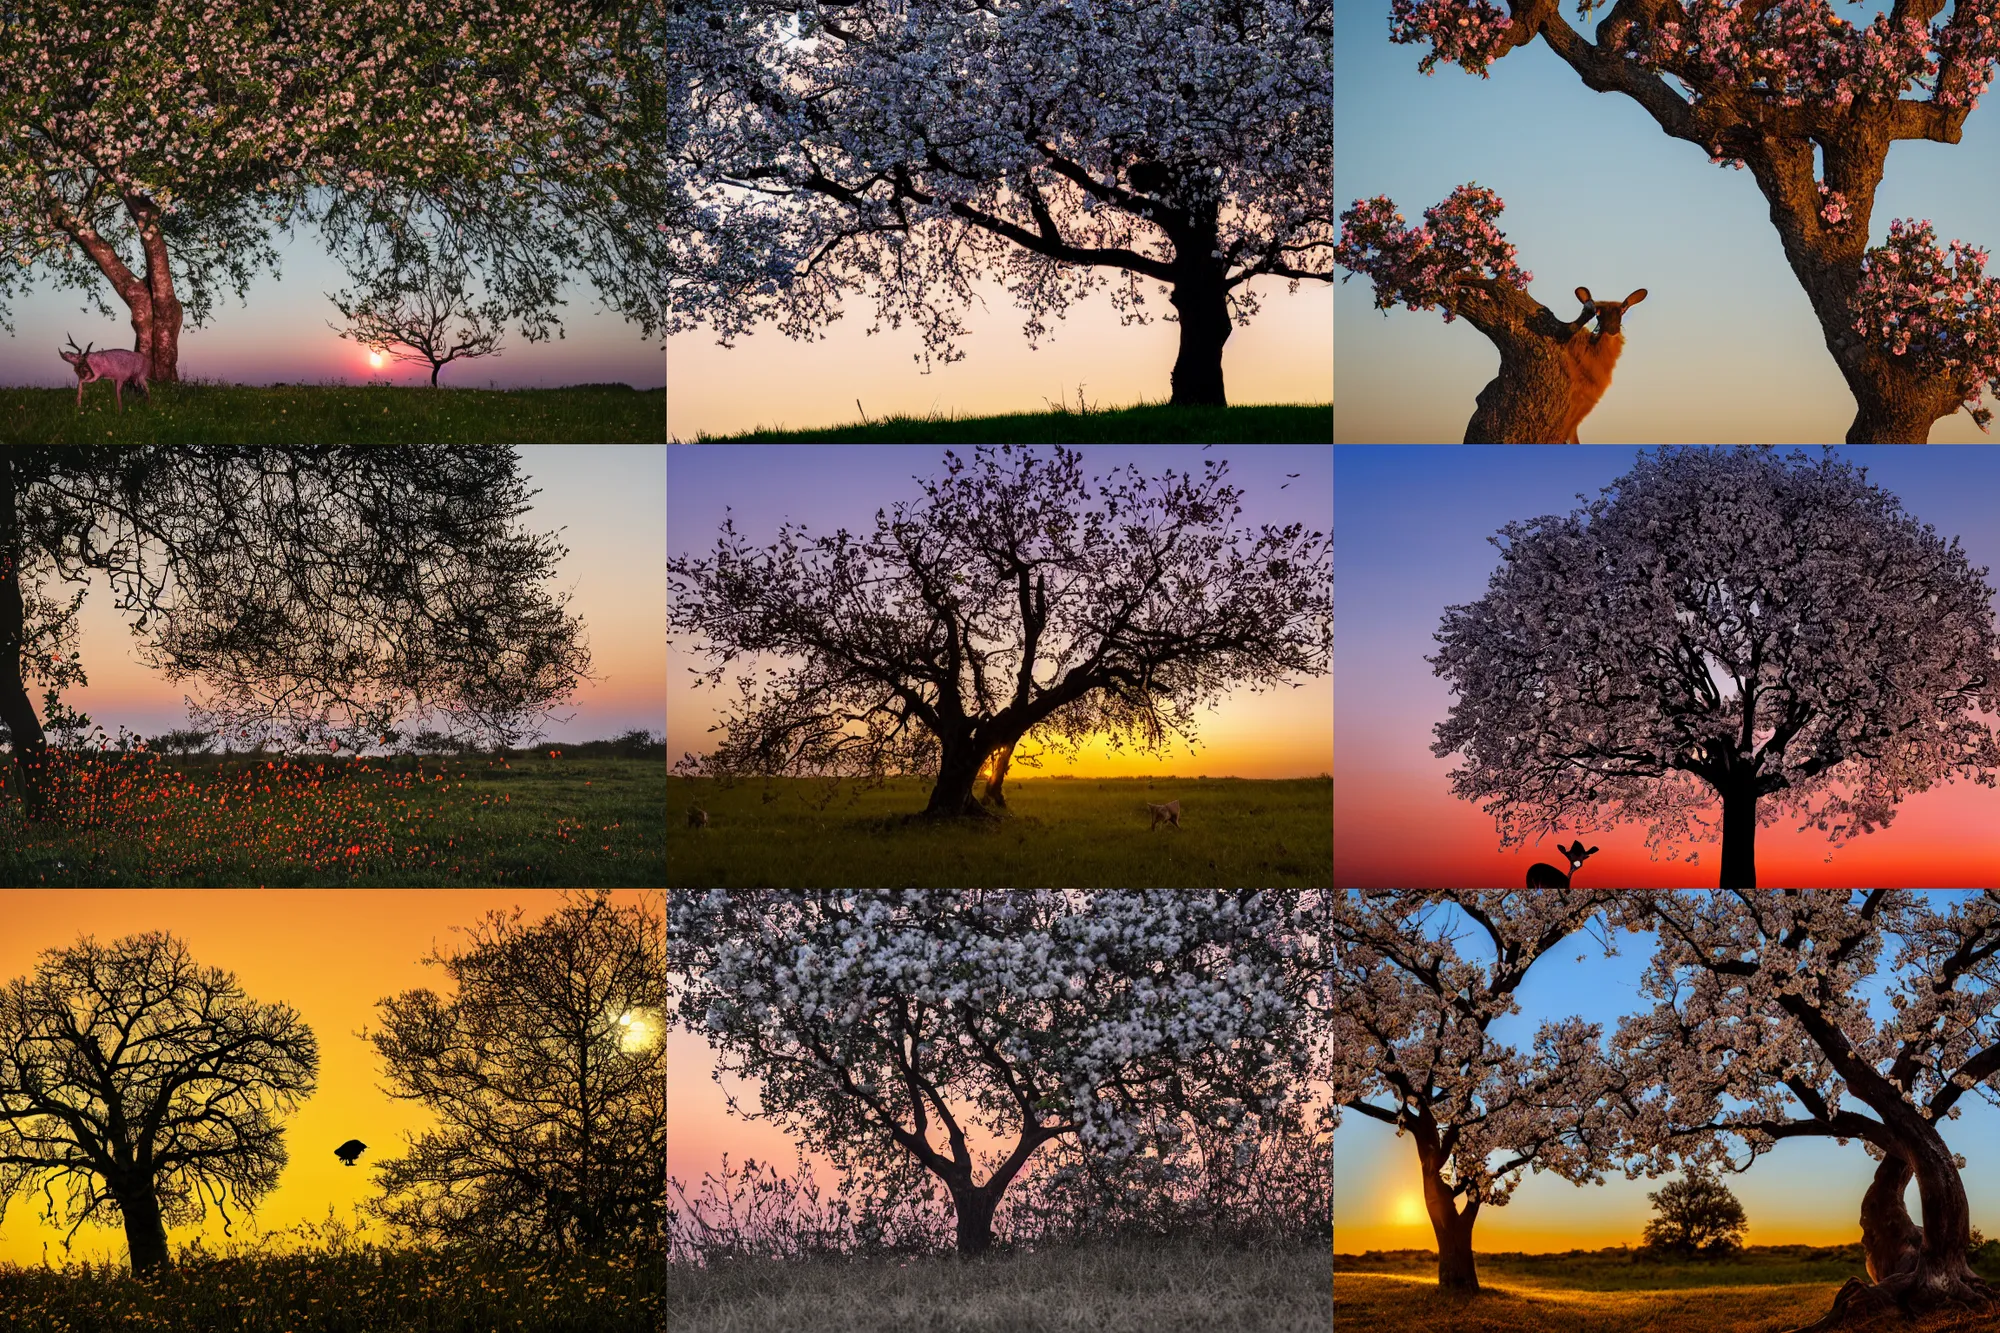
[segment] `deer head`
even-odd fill
[[[1599,303],[1594,301],[1586,287],[1578,287],[1575,291],[1576,298],[1583,304],[1584,309],[1578,320],[1579,325],[1595,317],[1598,322],[1598,336],[1620,335],[1622,331],[1622,316],[1627,309],[1645,299],[1647,292],[1645,288],[1636,289],[1622,302]]]

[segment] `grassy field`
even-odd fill
[[[1867,1277],[1859,1245],[1840,1247],[1751,1247],[1736,1259],[1713,1262],[1635,1262],[1623,1251],[1553,1255],[1478,1255],[1481,1292],[1469,1299],[1437,1290],[1435,1255],[1412,1251],[1362,1257],[1337,1255],[1333,1289],[1340,1324],[1373,1328],[1419,1328],[1454,1333],[1777,1333],[1809,1324],[1827,1312],[1838,1289],[1849,1277]],[[1947,1315],[1921,1322],[1888,1321],[1900,1333],[1967,1333],[1996,1327],[1991,1313]],[[1991,1279],[2000,1275],[2000,1247],[1990,1247],[1976,1266]]]
[[[82,412],[77,411],[75,389],[0,388],[0,444],[169,443],[663,443],[665,439],[665,389],[637,391],[625,385],[591,385],[552,389],[497,390],[366,385],[285,385],[258,387],[190,381],[151,386],[151,404],[129,391],[120,415],[108,383],[86,384]]]
[[[771,429],[724,437],[700,436],[702,442],[792,442],[807,441],[957,443],[1204,442],[1322,443],[1331,441],[1332,405],[1255,405],[1220,408],[1191,408],[1149,403],[1131,408],[1080,413],[1061,409],[1045,412],[957,419],[941,416],[921,418],[894,416],[852,425],[804,430]]]
[[[0,760],[0,886],[622,886],[657,887],[666,874],[661,798],[665,778],[661,760],[561,757],[560,749],[501,757],[359,759],[306,762],[281,756],[171,759],[141,754],[79,771],[68,780],[73,814],[66,822],[23,824],[10,761]]]
[[[894,779],[875,789],[798,779],[748,780],[727,789],[708,779],[669,778],[668,860],[670,885],[680,887],[1282,887],[1331,885],[1331,779],[1016,779],[1009,777],[1009,815],[1001,820],[905,821],[923,808],[931,783],[919,778]],[[1145,803],[1181,799],[1183,828],[1150,830]],[[688,828],[686,814],[691,802],[710,812],[708,829]]]
[[[680,1333],[1052,1333],[1326,1333],[1333,1321],[1325,1250],[1232,1251],[1213,1245],[1165,1242],[1149,1245],[1107,1245],[994,1255],[967,1262],[954,1257],[814,1263],[747,1261],[703,1269],[675,1266],[667,1282],[666,1328]]]
[[[462,1256],[368,1249],[346,1254],[310,1253],[278,1257],[208,1259],[182,1264],[150,1283],[137,1282],[120,1270],[0,1268],[0,1326],[12,1333],[489,1333],[655,1333],[664,1303],[664,1267],[655,1260],[635,1256],[531,1262],[519,1258]]]

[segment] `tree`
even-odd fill
[[[434,0],[417,10],[396,0],[285,5],[104,2],[87,9],[38,0],[10,7],[0,43],[9,77],[0,88],[0,255],[0,300],[42,271],[89,293],[107,317],[102,282],[124,302],[154,381],[174,381],[184,309],[200,327],[225,279],[242,298],[257,267],[275,262],[271,228],[316,217],[340,243],[409,212],[411,195],[468,227],[485,273],[533,338],[551,320],[555,289],[566,272],[585,271],[615,307],[653,332],[664,320],[656,289],[665,173],[650,136],[664,120],[657,75],[665,56],[658,8],[531,0],[498,8],[476,0]]]
[[[1756,826],[1792,812],[1837,842],[1887,824],[1904,796],[1957,776],[1995,786],[2000,747],[1985,717],[2000,711],[2000,653],[1987,574],[1847,462],[1761,451],[1665,450],[1645,456],[1584,510],[1508,524],[1494,540],[1503,557],[1482,599],[1446,610],[1432,667],[1458,695],[1432,749],[1468,761],[1450,776],[1455,795],[1484,801],[1508,846],[1532,830],[1621,818],[1650,820],[1652,840],[1673,844],[1721,804],[1721,887],[1754,887]]]
[[[1980,276],[1984,257],[1958,241],[1942,253],[1932,241],[1929,225],[1896,220],[1887,246],[1868,247],[1873,204],[1891,144],[1901,139],[1956,143],[2000,56],[1995,0],[1952,0],[1950,18],[1934,25],[1947,0],[1902,0],[1865,30],[1834,16],[1824,0],[1617,0],[1588,40],[1562,17],[1558,0],[1507,0],[1505,10],[1485,0],[1395,0],[1391,40],[1430,46],[1420,65],[1427,74],[1442,59],[1484,76],[1491,62],[1539,37],[1589,88],[1628,96],[1670,136],[1700,146],[1717,164],[1749,169],[1765,199],[1788,262],[1810,300],[1829,349],[1858,404],[1847,442],[1925,442],[1932,422],[1966,407],[1983,428],[1991,412],[1977,406],[1982,383],[2000,393],[2000,357],[1993,350],[1995,283]],[[1578,18],[1586,20],[1601,0],[1578,0]]]
[[[1659,1215],[1646,1224],[1643,1235],[1646,1246],[1668,1249],[1687,1256],[1714,1255],[1741,1249],[1741,1233],[1747,1228],[1747,1218],[1741,1205],[1730,1190],[1717,1179],[1696,1171],[1647,1195]]]
[[[1168,1123],[1167,1108],[1251,1141],[1302,1116],[1307,1067],[1304,994],[1317,980],[1319,901],[1306,893],[1003,890],[715,891],[672,896],[668,956],[681,985],[678,1016],[719,1052],[716,1074],[757,1079],[762,1113],[849,1175],[920,1169],[940,1181],[953,1198],[959,1252],[974,1255],[990,1248],[994,1213],[1009,1186],[1041,1145],[1064,1138],[1109,1163],[1128,1160]],[[966,1130],[973,1123],[1000,1139],[983,1182]]]
[[[397,360],[430,365],[432,388],[436,388],[439,370],[456,359],[497,355],[505,314],[504,306],[494,299],[475,305],[466,290],[467,275],[462,268],[426,265],[417,273],[380,274],[363,295],[356,297],[347,292],[329,298],[353,327],[340,335],[379,351],[388,351]]]
[[[1147,321],[1144,287],[1167,293],[1181,328],[1171,401],[1223,405],[1222,352],[1233,325],[1256,314],[1255,278],[1331,281],[1332,7],[1323,0],[1245,5],[1228,0],[1077,0],[1061,5],[1002,0],[976,6],[885,0],[831,7],[759,0],[694,7],[684,18],[688,50],[678,155],[697,195],[702,225],[670,233],[670,274],[678,275],[680,328],[705,318],[725,343],[763,318],[802,338],[836,317],[845,295],[872,288],[879,320],[920,327],[924,362],[958,360],[959,314],[983,279],[1004,281],[1025,311],[1031,343],[1076,299],[1106,282],[1126,323]]]
[[[618,907],[601,894],[577,899],[532,926],[496,910],[466,932],[466,947],[449,955],[434,950],[425,963],[443,968],[454,984],[451,999],[422,988],[380,1001],[383,1027],[368,1036],[386,1070],[391,1097],[424,1102],[440,1126],[412,1137],[409,1153],[375,1167],[386,1195],[375,1207],[383,1218],[426,1241],[494,1243],[564,1253],[642,1241],[659,1222],[665,1195],[664,921],[641,905]]]
[[[158,931],[126,937],[106,946],[87,936],[69,948],[44,951],[32,976],[13,979],[0,994],[0,1211],[16,1192],[43,1189],[49,1219],[78,1226],[116,1212],[123,1221],[133,1272],[144,1276],[169,1264],[164,1224],[198,1221],[212,1201],[227,1220],[230,1201],[249,1211],[275,1186],[288,1157],[281,1120],[312,1094],[318,1065],[315,1037],[295,1009],[250,1000],[232,973],[197,964],[183,940]]]
[[[944,477],[921,480],[923,500],[877,511],[873,534],[810,537],[788,523],[768,550],[752,550],[727,520],[711,558],[670,558],[670,630],[701,635],[715,664],[699,677],[712,686],[741,654],[778,653],[799,663],[757,690],[752,676],[739,678],[743,698],[714,754],[684,763],[723,772],[805,772],[876,777],[893,772],[936,773],[927,815],[982,814],[971,788],[986,758],[1030,733],[1066,745],[1094,733],[1156,745],[1193,732],[1193,706],[1244,683],[1255,691],[1287,677],[1327,672],[1331,653],[1331,538],[1302,526],[1235,528],[1241,492],[1226,483],[1226,462],[1204,459],[1202,472],[1147,478],[1132,466],[1086,483],[1078,452],[981,447],[970,462],[947,450]]]
[[[135,448],[15,446],[0,454],[0,701],[31,816],[50,814],[41,770],[47,742],[26,688],[39,679],[54,693],[83,677],[71,642],[82,591],[65,604],[43,595],[50,581],[80,584],[101,573],[141,641],[140,657],[173,680],[199,679],[210,688],[202,726],[238,739],[256,732],[323,747],[331,736],[356,749],[374,740],[399,713],[436,713],[456,730],[504,739],[524,735],[586,676],[589,660],[580,622],[544,584],[565,551],[554,538],[518,528],[531,496],[506,448],[177,445]]]
[[[1999,1294],[1968,1268],[1969,1217],[1959,1158],[1939,1132],[1971,1090],[1993,1101],[2000,1086],[2000,1027],[1995,1027],[1993,959],[2000,954],[2000,892],[1954,895],[1946,912],[1908,891],[1767,890],[1734,894],[1648,894],[1642,925],[1656,933],[1659,946],[1641,986],[1656,1006],[1620,1021],[1613,1049],[1622,1089],[1607,1101],[1654,1171],[1674,1155],[1697,1166],[1744,1170],[1779,1141],[1800,1137],[1859,1138],[1880,1164],[1860,1206],[1862,1240],[1872,1285],[1855,1278],[1842,1288],[1821,1328],[1893,1306],[1908,1312],[1961,1303],[1984,1305]],[[1885,974],[1887,1010],[1876,1018],[1865,993],[1877,994],[1886,936],[1898,942]],[[1912,1178],[1918,1186],[1924,1225],[1914,1226],[1903,1201]],[[1742,1164],[1729,1159],[1732,1141],[1749,1149]]]
[[[1465,443],[1563,443],[1566,439],[1573,383],[1563,349],[1586,325],[1589,311],[1574,321],[1563,321],[1525,292],[1534,275],[1515,264],[1515,248],[1492,223],[1505,206],[1494,192],[1468,183],[1425,212],[1425,226],[1411,229],[1386,195],[1355,203],[1341,214],[1343,235],[1335,250],[1335,261],[1353,273],[1367,274],[1375,286],[1375,307],[1386,310],[1400,302],[1412,310],[1440,309],[1447,324],[1462,316],[1495,343],[1501,358],[1499,373],[1480,393],[1466,432]]]
[[[1437,1238],[1440,1287],[1478,1291],[1471,1233],[1483,1206],[1505,1206],[1525,1169],[1550,1170],[1571,1181],[1598,1183],[1617,1140],[1603,1121],[1600,1093],[1612,1080],[1598,1047],[1600,1029],[1575,1019],[1542,1025],[1529,1056],[1489,1035],[1494,1020],[1519,1011],[1514,997],[1535,963],[1613,904],[1599,891],[1549,889],[1411,893],[1373,889],[1334,896],[1331,922],[1333,1103],[1413,1136],[1426,1207]],[[1459,950],[1459,939],[1469,932],[1492,957],[1483,963]]]

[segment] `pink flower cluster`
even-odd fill
[[[1821,219],[1830,226],[1838,226],[1851,216],[1847,200],[1842,192],[1831,190],[1821,181],[1817,187],[1822,202],[1820,212]]]
[[[1525,290],[1534,277],[1515,263],[1516,249],[1493,223],[1505,204],[1494,191],[1467,182],[1425,213],[1425,225],[1412,229],[1387,195],[1357,201],[1341,214],[1342,234],[1333,251],[1336,264],[1369,277],[1375,287],[1375,308],[1387,310],[1400,302],[1413,311],[1442,307],[1446,323],[1453,320],[1454,279],[1461,274],[1485,275]]]
[[[1892,356],[1913,358],[1920,364],[1965,375],[1967,386],[1964,406],[1983,431],[1992,417],[1991,410],[1978,405],[1982,383],[2000,395],[2000,281],[1983,275],[1988,252],[1959,239],[1940,251],[1931,221],[1892,220],[1887,244],[1869,249],[1862,261],[1862,279],[1854,298],[1855,331],[1880,342]]]
[[[1486,78],[1488,64],[1506,53],[1505,37],[1513,25],[1507,12],[1485,0],[1392,0],[1392,42],[1410,44],[1429,41],[1433,51],[1421,59],[1419,69],[1430,76],[1440,60],[1459,65]]]

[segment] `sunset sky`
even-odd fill
[[[1858,1142],[1798,1138],[1780,1143],[1745,1173],[1724,1178],[1748,1215],[1747,1243],[1833,1245],[1859,1241],[1859,1203],[1877,1165]],[[1614,1170],[1602,1186],[1573,1186],[1551,1174],[1527,1173],[1506,1207],[1481,1209],[1472,1242],[1478,1252],[1532,1252],[1640,1244],[1642,1228],[1654,1213],[1646,1195],[1661,1188],[1669,1178],[1629,1180]],[[1390,1126],[1349,1111],[1335,1134],[1334,1246],[1338,1253],[1400,1248],[1436,1249],[1434,1233],[1423,1207],[1416,1150]],[[1651,935],[1618,934],[1619,956],[1606,959],[1594,941],[1579,936],[1536,965],[1517,994],[1521,1013],[1500,1018],[1491,1030],[1497,1039],[1526,1050],[1541,1022],[1576,1015],[1612,1030],[1619,1016],[1642,1008],[1637,984],[1654,948]],[[2000,1112],[1981,1097],[1967,1097],[1961,1118],[1942,1127],[1947,1142],[1968,1159],[1964,1177],[1973,1224],[1989,1236],[2000,1232]],[[1865,993],[1878,1015],[1888,1011],[1880,976]],[[1913,1181],[1908,1200],[1913,1216],[1921,1216]],[[1460,946],[1477,956],[1469,938]]]
[[[327,326],[346,323],[327,295],[358,286],[326,251],[316,230],[304,227],[290,236],[276,235],[277,277],[267,267],[251,282],[246,302],[225,287],[206,329],[183,326],[179,362],[181,376],[247,384],[383,381],[400,385],[429,384],[429,366],[390,361],[371,368],[368,351]],[[565,337],[531,344],[511,325],[496,356],[454,362],[440,373],[441,387],[553,387],[583,383],[619,382],[654,390],[664,385],[664,356],[660,342],[604,309],[588,283],[570,282],[560,291]],[[66,334],[104,348],[131,348],[135,337],[125,308],[105,283],[101,289],[115,316],[109,320],[97,313],[86,294],[45,281],[11,303],[12,337],[0,332],[0,384],[15,386],[71,386],[75,374],[55,356]]]
[[[578,691],[572,704],[557,710],[547,732],[550,739],[580,741],[614,736],[634,727],[660,731],[664,726],[665,446],[518,446],[523,472],[540,492],[524,522],[536,531],[558,529],[571,554],[559,565],[559,586],[573,594],[573,609],[584,617],[595,677]],[[172,684],[137,660],[135,643],[100,578],[83,605],[81,652],[91,683],[66,697],[110,733],[122,725],[147,736],[189,725],[183,701],[189,686]]]
[[[1444,609],[1483,597],[1499,555],[1487,539],[1506,522],[1568,512],[1631,469],[1637,450],[1607,449],[1340,446],[1335,450],[1337,537],[1335,839],[1336,882],[1344,887],[1423,887],[1521,883],[1531,863],[1558,861],[1556,838],[1501,852],[1492,819],[1476,804],[1452,796],[1446,777],[1456,762],[1431,756],[1432,727],[1446,716],[1454,696],[1427,664]],[[1867,885],[1990,886],[2000,868],[2000,794],[1959,781],[1905,799],[1890,826],[1834,849],[1824,835],[1783,819],[1756,832],[1759,883],[1800,887]],[[1961,542],[1972,566],[2000,567],[2000,453],[1911,450],[1885,446],[1842,449],[1919,519]],[[1716,844],[1692,844],[1698,863],[1651,859],[1639,824],[1582,835],[1602,850],[1585,865],[1579,883],[1636,887],[1713,886],[1720,857]]]
[[[931,446],[669,446],[668,543],[672,555],[710,553],[728,508],[741,534],[755,545],[769,545],[785,518],[806,522],[816,533],[872,531],[875,509],[921,496],[912,475],[929,475],[942,465],[942,449]],[[1052,755],[1038,769],[1015,767],[1009,782],[1066,773],[1082,776],[1167,775],[1263,778],[1314,776],[1328,771],[1332,749],[1332,680],[1322,677],[1288,688],[1229,696],[1213,712],[1198,713],[1198,748],[1179,745],[1158,758],[1092,745],[1070,763]],[[1238,522],[1245,525],[1298,523],[1325,532],[1331,519],[1332,453],[1329,446],[1220,446],[1208,456],[1229,459],[1229,480],[1245,492]],[[688,667],[704,668],[708,660],[677,639],[668,654],[667,734],[670,757],[710,748],[707,730],[720,716],[718,692],[692,689]],[[1132,462],[1156,477],[1166,468],[1199,470],[1203,455],[1197,446],[1084,446],[1084,471],[1097,476]]]
[[[1612,387],[1579,431],[1584,442],[1812,442],[1843,439],[1856,407],[1769,221],[1768,206],[1748,172],[1712,165],[1701,147],[1666,136],[1638,105],[1622,95],[1593,93],[1540,39],[1492,63],[1487,79],[1441,62],[1429,78],[1417,71],[1427,46],[1390,43],[1391,0],[1335,0],[1336,207],[1386,193],[1413,227],[1458,185],[1472,181],[1495,191],[1507,206],[1494,223],[1518,249],[1517,262],[1535,275],[1529,293],[1566,319],[1576,315],[1575,286],[1615,300],[1642,286],[1649,295],[1624,321],[1627,341]],[[1338,345],[1336,440],[1360,442],[1456,442],[1499,362],[1495,345],[1463,320],[1446,325],[1439,312],[1375,311],[1370,280],[1356,276],[1335,285],[1333,324]],[[2000,243],[2000,181],[1989,168],[2000,153],[2000,109],[1990,97],[1966,119],[1961,143],[1898,142],[1891,148],[1871,219],[1870,243],[1884,243],[1893,218],[1930,219],[1943,246],[1956,237],[1988,249]],[[1962,411],[1933,426],[1932,443],[1989,441]],[[1868,0],[1836,7],[1841,17],[1863,29],[1889,5]],[[1580,23],[1572,0],[1562,14],[1588,36],[1609,8]]]
[[[794,341],[767,325],[725,350],[705,331],[668,339],[667,429],[670,440],[739,433],[761,426],[799,428],[844,424],[895,414],[968,416],[1045,411],[1056,401],[1075,409],[1080,385],[1087,403],[1109,408],[1168,398],[1180,327],[1159,318],[1144,326],[1121,327],[1118,314],[1103,291],[1077,302],[1063,320],[1049,320],[1051,334],[1032,349],[1020,330],[1025,317],[1002,285],[986,282],[964,320],[971,333],[961,343],[965,359],[923,374],[920,333],[910,325],[872,335],[873,302],[851,300],[844,317],[826,328],[824,341]],[[1231,404],[1327,402],[1333,393],[1333,293],[1325,282],[1303,282],[1293,295],[1282,280],[1258,279],[1261,313],[1247,325],[1237,325],[1224,350],[1224,379]],[[1147,296],[1155,316],[1171,310],[1164,297]]]
[[[69,946],[88,933],[103,943],[148,930],[167,929],[187,942],[196,961],[234,972],[251,1000],[293,1005],[315,1033],[320,1059],[316,1093],[285,1123],[290,1163],[254,1218],[257,1226],[274,1231],[304,1221],[323,1222],[330,1204],[343,1221],[357,1221],[351,1210],[376,1189],[370,1164],[400,1153],[406,1136],[434,1123],[421,1104],[390,1099],[380,1088],[383,1078],[372,1047],[356,1033],[378,1025],[376,1001],[418,987],[448,992],[449,977],[419,961],[435,944],[448,954],[462,942],[451,928],[474,925],[488,910],[524,909],[524,921],[537,921],[562,907],[562,895],[553,891],[267,890],[19,891],[0,893],[0,984],[31,973],[42,950]],[[41,1222],[39,1197],[15,1196],[0,1224],[0,1261],[30,1265],[63,1260],[62,1229]],[[69,1258],[125,1261],[123,1226],[90,1226],[77,1231]],[[212,1244],[224,1240],[222,1219],[212,1211],[205,1227],[168,1228],[170,1246],[186,1245],[198,1232]],[[370,1145],[355,1168],[345,1168],[332,1150],[352,1137]],[[657,900],[657,895],[628,890],[610,896],[621,907]],[[249,1232],[232,1207],[238,1237]]]

